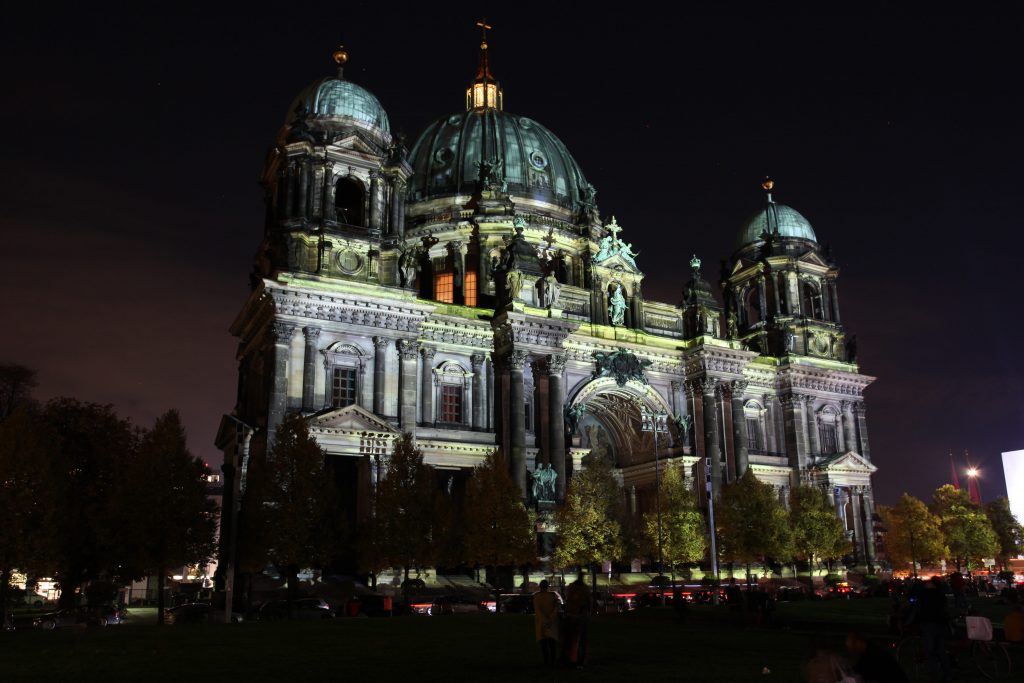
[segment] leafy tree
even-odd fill
[[[753,562],[759,561],[766,564],[769,557],[778,560],[786,560],[791,554],[791,537],[788,515],[782,504],[774,487],[757,479],[752,470],[748,469],[740,479],[723,487],[720,500],[716,507],[716,519],[723,557],[729,561],[742,563],[747,566],[748,584],[750,580],[749,565]]]
[[[380,542],[376,544],[377,561],[383,566],[402,566],[404,570],[404,585],[408,586],[410,568],[431,565],[436,559],[435,544],[441,541],[447,520],[438,518],[437,485],[431,468],[423,463],[423,453],[414,445],[411,433],[406,433],[395,441],[394,449],[385,469],[385,475],[377,487],[373,532]]]
[[[0,422],[8,418],[19,405],[31,401],[31,390],[37,386],[36,371],[23,365],[11,363],[0,364]]]
[[[79,588],[88,581],[102,577],[117,583],[133,576],[131,565],[133,551],[122,539],[123,530],[133,522],[121,512],[117,502],[128,463],[137,446],[137,433],[130,423],[118,417],[110,407],[78,402],[74,399],[58,398],[47,403],[40,417],[53,435],[50,457],[59,475],[53,486],[56,497],[54,526],[56,574],[61,588],[60,607],[73,607]]]
[[[996,557],[1005,571],[1009,559],[1018,556],[1024,549],[1024,527],[1011,512],[1008,499],[1003,496],[988,503],[985,507],[985,512],[996,535],[999,547]]]
[[[611,465],[601,458],[591,458],[588,464],[570,480],[565,503],[556,513],[558,536],[552,560],[555,567],[566,568],[571,566],[590,567],[594,584],[596,589],[597,564],[605,560],[615,560],[621,556],[623,548],[620,519],[622,515],[622,497],[621,490],[611,470]]]
[[[475,469],[467,484],[465,497],[463,538],[464,560],[476,566],[484,566],[494,573],[501,567],[514,567],[528,565],[536,560],[537,552],[533,518],[523,503],[520,491],[509,473],[507,462],[499,450],[495,450]],[[495,593],[501,590],[496,581]]]
[[[808,561],[809,574],[813,569],[815,559],[824,559],[829,560],[841,557],[850,551],[850,544],[846,537],[845,530],[827,494],[821,488],[808,486],[797,486],[790,491],[790,517],[793,535],[793,547],[797,556]]]
[[[4,623],[9,597],[8,592],[13,568],[25,573],[38,575],[50,572],[55,553],[54,538],[52,531],[56,506],[56,474],[50,454],[52,448],[49,431],[30,406],[22,405],[0,423],[0,537],[0,624]]]
[[[132,541],[138,554],[133,563],[147,574],[155,573],[157,577],[158,601],[157,624],[163,625],[164,599],[164,586],[169,569],[178,566],[207,562],[213,553],[217,511],[214,503],[208,498],[204,478],[206,466],[188,451],[185,431],[177,411],[171,410],[156,420],[154,427],[143,435],[136,455],[127,468],[124,480],[128,486],[118,499],[129,504],[126,513],[133,521],[127,528],[133,536]]]
[[[999,551],[998,539],[989,520],[977,505],[972,502],[965,491],[957,490],[951,485],[947,484],[938,488],[934,493],[932,511],[938,517],[948,553],[954,560],[959,570],[963,561],[969,570],[973,561],[979,564],[984,557],[994,557]]]
[[[299,570],[305,567],[323,567],[341,550],[344,541],[345,525],[338,503],[334,480],[326,464],[326,454],[309,432],[308,423],[299,416],[293,415],[286,418],[277,428],[273,447],[265,460],[254,462],[250,469],[246,541],[263,551],[264,557],[284,573],[288,581],[289,612],[297,595]]]
[[[678,565],[697,562],[704,557],[707,545],[705,521],[703,515],[697,508],[695,493],[687,484],[681,466],[670,462],[661,474],[661,507],[662,513],[661,536],[664,558],[674,578]],[[659,549],[658,517],[656,512],[645,513],[643,521],[643,532],[648,552],[657,557]]]
[[[919,562],[935,562],[946,557],[948,552],[938,518],[930,512],[922,501],[905,493],[896,506],[880,506],[878,510],[886,530],[885,539],[885,549],[890,561],[894,567],[911,563],[915,576]]]

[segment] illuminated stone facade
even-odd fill
[[[858,372],[854,344],[840,323],[836,268],[819,245],[808,222],[767,195],[765,208],[744,227],[722,283],[712,290],[695,258],[679,304],[648,301],[642,294],[644,275],[615,218],[602,220],[592,187],[560,140],[536,121],[504,112],[500,87],[490,74],[486,47],[464,111],[442,117],[429,126],[410,150],[390,132],[387,116],[372,95],[341,77],[319,80],[298,97],[265,164],[267,222],[252,278],[252,293],[230,330],[240,339],[238,402],[218,437],[236,492],[247,458],[264,456],[273,431],[287,413],[302,413],[331,458],[354,520],[368,514],[368,497],[396,435],[410,431],[447,490],[457,497],[469,470],[497,446],[503,447],[525,499],[543,504],[563,499],[566,483],[587,457],[608,457],[621,477],[630,511],[653,508],[654,434],[640,430],[642,410],[669,416],[659,440],[660,459],[682,460],[695,485],[709,473],[714,494],[749,468],[784,494],[792,486],[808,481],[828,489],[856,541],[858,560],[873,559],[869,521],[873,512],[870,452],[862,393],[873,379]],[[531,474],[544,470],[547,484],[535,488]]]

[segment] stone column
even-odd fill
[[[473,380],[471,426],[474,431],[483,431],[485,427],[484,402],[485,385],[486,381],[484,374],[484,367],[486,356],[482,353],[475,353],[471,355],[471,364],[473,372]]]
[[[273,343],[273,375],[267,426],[268,438],[267,448],[269,453],[277,427],[283,420],[287,409],[288,391],[288,360],[290,353],[290,342],[296,327],[293,323],[281,321],[274,321],[271,332]]]
[[[814,410],[814,397],[808,396],[804,397],[807,429],[810,454],[816,457],[821,454],[821,449],[816,414]]]
[[[302,159],[299,163],[299,183],[297,215],[304,219],[308,219],[310,215],[309,178],[310,171],[307,159]]]
[[[400,208],[398,198],[398,180],[394,177],[389,177],[388,182],[391,192],[391,196],[389,222],[389,226],[388,233],[397,236],[399,224],[399,212]]]
[[[773,396],[765,393],[762,397],[763,410],[761,414],[764,427],[764,432],[763,436],[764,440],[763,446],[765,451],[771,453],[776,453],[782,451],[776,444],[776,434],[774,416]]]
[[[766,278],[762,273],[757,279],[760,319],[763,321],[767,319],[766,285]]]
[[[373,412],[379,416],[384,416],[386,377],[386,353],[390,340],[384,337],[373,336],[374,350],[373,398]]]
[[[873,569],[876,563],[876,555],[874,529],[874,519],[875,507],[873,497],[873,492],[871,486],[865,486],[863,489],[863,500],[865,517],[866,551],[869,569]]]
[[[565,496],[566,480],[564,401],[562,379],[567,359],[566,354],[553,354],[548,357],[547,365],[548,379],[548,409],[549,445],[549,460],[556,473],[556,501],[563,501]]]
[[[842,428],[842,433],[845,451],[855,450],[856,446],[856,426],[853,414],[853,404],[849,401],[840,401]]]
[[[776,289],[777,309],[780,314],[784,313],[788,314],[791,313],[791,305],[788,301],[786,296],[787,292],[786,278],[785,273],[779,273],[774,279]]]
[[[396,178],[395,191],[395,202],[397,209],[397,220],[396,233],[400,238],[404,238],[405,204],[405,183],[401,180]]]
[[[433,426],[436,422],[433,406],[434,390],[434,382],[433,361],[436,349],[425,345],[420,347],[420,352],[423,360],[422,369],[422,386],[420,398],[420,402],[422,407],[422,422],[424,426]]]
[[[831,296],[830,295],[831,301],[833,317],[833,321],[837,324],[841,324],[837,287],[836,279],[832,278],[827,281]]]
[[[303,412],[312,412],[316,410],[315,403],[315,374],[317,342],[321,329],[313,326],[308,326],[303,328],[305,340],[303,370],[303,381],[302,404]]]
[[[780,397],[783,407],[783,421],[784,427],[783,431],[789,464],[796,476],[805,466],[807,452],[807,432],[804,417],[805,404],[801,396],[791,394]]]
[[[731,399],[735,466],[737,479],[743,476],[748,467],[748,457],[747,426],[744,412],[743,395],[749,383],[745,380],[734,380],[731,384]]]
[[[837,509],[837,515],[842,522],[844,530],[849,531],[849,526],[847,516],[847,505],[849,501],[849,495],[846,489],[840,487],[835,493],[835,501]]]
[[[858,453],[870,461],[870,450],[866,419],[866,408],[864,402],[857,402],[854,408],[854,414],[856,418],[858,442],[859,449]]]
[[[380,215],[379,188],[379,172],[373,169],[370,173],[369,204],[369,227],[373,229],[380,229]]]
[[[417,386],[417,355],[418,345],[414,340],[402,339],[396,343],[400,357],[399,394],[399,415],[400,429],[404,432],[415,434],[416,428]]]
[[[683,396],[682,382],[677,380],[672,380],[670,384],[672,409],[675,415],[681,415],[685,414],[685,400]]]
[[[509,420],[510,444],[510,452],[509,456],[512,475],[524,499],[527,497],[526,446],[525,421],[524,377],[523,372],[528,353],[523,350],[513,350],[507,354],[506,361],[509,367],[510,385],[508,410],[505,417]]]
[[[863,512],[861,504],[860,487],[856,486],[851,488],[851,512],[853,516],[854,535],[855,539],[854,548],[854,555],[858,563],[865,563],[866,559],[865,554],[866,540],[864,536]]]
[[[702,397],[702,404],[704,439],[704,452],[705,458],[709,458],[712,480],[712,495],[717,499],[720,492],[722,480],[721,457],[718,432],[716,395],[718,388],[717,379],[706,377],[698,381],[697,386]]]
[[[547,434],[544,428],[546,417],[544,409],[544,385],[546,378],[546,370],[543,362],[538,359],[534,359],[530,363],[533,390],[531,403],[532,423],[534,439],[533,446],[543,454],[548,454]],[[543,461],[539,458],[534,465],[538,465]]]
[[[323,219],[332,221],[336,220],[335,211],[334,184],[333,168],[334,162],[327,160],[324,164],[323,193]]]

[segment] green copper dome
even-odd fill
[[[337,77],[331,77],[318,80],[303,90],[293,102],[289,110],[286,123],[294,121],[296,108],[301,104],[305,107],[311,119],[337,119],[341,121],[350,120],[371,128],[390,134],[389,120],[385,111],[375,96],[355,83]]]
[[[768,205],[749,220],[739,234],[736,246],[740,248],[761,240],[761,234],[765,232],[776,233],[783,237],[797,238],[817,242],[816,236],[809,221],[802,215],[791,207],[769,201]]]
[[[532,119],[511,114],[495,108],[478,108],[439,119],[430,125],[414,144],[410,158],[414,171],[409,188],[409,198],[413,201],[460,194],[467,195],[474,191],[479,175],[478,164],[482,158],[501,160],[502,164],[498,170],[511,195],[532,198],[573,209],[583,200],[593,202],[593,189],[586,180],[579,166],[562,143],[552,132]]]

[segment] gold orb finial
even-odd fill
[[[770,192],[774,186],[774,181],[770,177],[766,176],[765,180],[762,182],[761,186],[766,192]]]
[[[332,53],[332,57],[338,66],[343,66],[347,62],[348,58],[348,54],[343,45],[339,45],[337,49]]]

